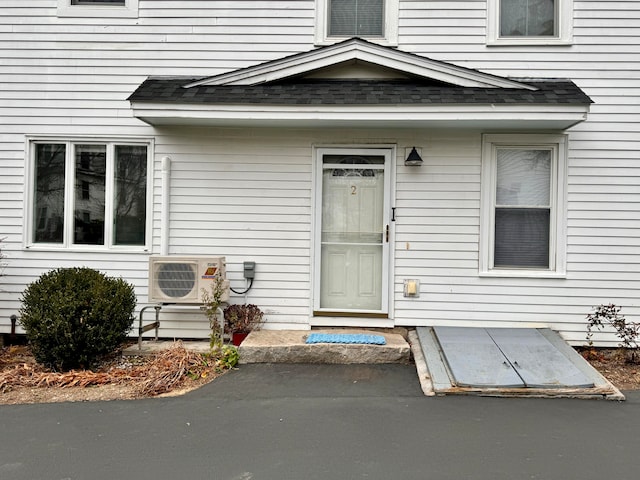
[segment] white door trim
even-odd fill
[[[393,225],[391,221],[391,212],[393,193],[393,183],[392,179],[395,171],[396,146],[387,144],[381,145],[344,145],[313,146],[313,204],[312,261],[312,289],[311,318],[315,312],[322,314],[333,313],[333,317],[315,317],[319,318],[332,319],[332,323],[336,324],[336,319],[342,318],[340,313],[353,319],[360,317],[369,319],[367,315],[387,318],[391,318],[393,306],[391,301],[393,284],[391,274],[392,270],[393,234]],[[375,155],[384,156],[384,186],[383,225],[389,227],[388,241],[383,238],[382,279],[382,309],[371,311],[334,310],[326,311],[320,308],[321,243],[320,239],[322,223],[322,192],[323,156],[329,154],[346,154],[358,155]],[[344,323],[355,323],[351,321]]]

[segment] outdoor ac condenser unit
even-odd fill
[[[227,301],[229,296],[229,283],[226,277],[225,257],[179,256],[151,256],[149,266],[149,303],[189,303],[194,304],[203,303],[202,294],[204,288],[210,295],[212,282],[219,277],[223,279],[224,293],[221,301]]]

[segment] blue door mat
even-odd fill
[[[322,333],[312,333],[307,337],[306,342],[308,344],[326,343],[343,344],[364,344],[385,345],[386,343],[385,337],[380,335],[356,334],[344,334]]]

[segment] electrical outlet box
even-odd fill
[[[245,261],[244,263],[243,261],[244,273],[244,278],[247,279],[254,279],[255,275],[255,262],[251,261]]]
[[[416,298],[420,296],[420,281],[417,279],[405,279],[404,282],[404,286],[403,291],[404,297],[412,297]]]

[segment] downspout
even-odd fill
[[[169,251],[169,240],[170,238],[169,227],[170,213],[169,215],[170,201],[170,190],[171,168],[171,158],[167,156],[162,158],[161,175],[162,190],[161,205],[161,236],[160,255],[168,255]]]

